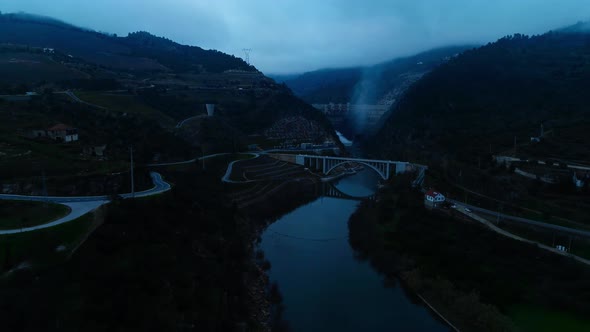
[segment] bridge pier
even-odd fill
[[[406,171],[406,164],[408,163],[402,162],[397,162],[395,163],[396,167],[396,175],[407,172]]]

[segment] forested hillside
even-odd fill
[[[587,92],[590,85],[590,34],[566,30],[531,37],[518,34],[500,39],[496,42],[465,53],[436,69],[413,86],[397,106],[384,126],[373,140],[374,146],[373,153],[392,158],[431,160],[437,161],[437,157],[454,158],[461,161],[476,162],[480,157],[510,149],[516,138],[517,144],[539,135],[541,123],[547,135],[557,136],[575,132],[583,133],[590,129],[589,108],[590,96]],[[565,154],[582,160],[588,154],[587,141],[579,136],[579,140],[553,147],[551,154]],[[543,149],[544,145],[540,144],[538,149]]]
[[[50,176],[79,169],[79,158],[86,158],[80,150],[87,149],[91,146],[108,146],[108,160],[121,161],[128,159],[128,146],[134,144],[137,162],[191,159],[196,151],[212,153],[245,150],[248,145],[266,143],[265,138],[258,138],[275,123],[287,117],[302,116],[305,120],[318,123],[327,135],[337,140],[333,128],[323,114],[293,95],[287,87],[277,84],[241,59],[215,50],[205,50],[200,47],[181,45],[168,39],[141,32],[130,33],[126,38],[74,26],[51,18],[20,13],[0,15],[0,118],[4,118],[4,131],[0,135],[16,149],[26,152],[33,147],[43,150],[48,143],[31,140],[27,135],[30,130],[47,128],[61,122],[76,127],[80,132],[80,142],[68,145],[68,154],[75,162],[63,163],[64,157],[55,153],[41,152],[8,160],[0,160],[0,168],[9,169],[8,177],[18,174],[28,176],[32,174],[30,167],[14,167],[28,162],[27,158],[48,158],[55,161],[56,167],[47,170]],[[215,104],[215,117],[205,118],[205,104]],[[136,130],[130,130],[128,126],[137,126]],[[26,119],[34,119],[36,123],[30,123]]]

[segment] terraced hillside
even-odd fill
[[[268,156],[260,156],[260,157],[236,163],[233,168],[231,179],[235,181],[275,181],[289,179],[306,178],[310,176],[310,174],[304,167],[275,159]]]
[[[239,208],[244,208],[251,205],[265,201],[269,196],[279,192],[286,186],[294,182],[308,181],[312,183],[317,182],[320,178],[301,166],[275,159],[265,155],[256,158],[235,162],[229,179],[235,183],[242,183],[242,188],[237,190],[229,195],[229,199]]]

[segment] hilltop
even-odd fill
[[[238,58],[213,50],[205,50],[199,47],[182,45],[161,37],[157,37],[145,32],[130,33],[126,38],[81,28],[50,18],[26,14],[5,14],[0,16],[0,43],[16,44],[44,48],[54,48],[70,55],[99,65],[127,71],[164,71],[179,70],[197,73],[207,72],[218,73],[232,69],[237,70],[256,71],[256,69]]]

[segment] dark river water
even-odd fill
[[[285,308],[283,316],[293,331],[449,331],[445,324],[441,322],[426,308],[420,304],[413,303],[399,285],[385,287],[383,279],[368,263],[358,260],[348,242],[348,228],[347,223],[351,214],[357,209],[358,201],[326,197],[322,197],[311,203],[300,207],[268,227],[263,235],[260,246],[272,266],[269,272],[271,282],[277,282],[282,295]],[[371,171],[364,171],[356,175],[342,179],[336,185],[339,190],[352,196],[365,196],[374,193],[377,182],[377,175]]]

